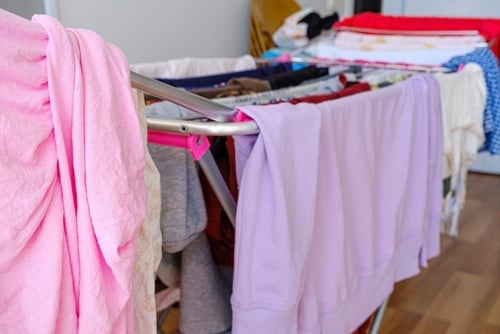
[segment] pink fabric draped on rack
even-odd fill
[[[35,16],[31,22],[0,9],[0,38],[2,42],[0,70],[0,181],[3,190],[0,199],[0,288],[0,333],[133,333],[132,277],[135,255],[135,234],[146,214],[146,190],[144,182],[145,152],[130,84],[128,64],[120,49],[106,43],[92,31],[64,29],[59,22],[49,16]]]

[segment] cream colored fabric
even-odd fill
[[[457,235],[459,215],[465,201],[468,165],[476,158],[478,150],[484,141],[483,120],[483,113],[486,103],[487,90],[483,72],[480,66],[474,63],[468,63],[461,71],[450,74],[439,73],[435,74],[440,86],[444,133],[443,177],[451,177],[450,192],[446,195],[444,203],[443,231],[451,235]]]
[[[160,222],[161,200],[160,179],[160,175],[150,155],[146,145],[147,129],[144,100],[144,95],[138,91],[134,90],[137,111],[141,126],[141,130],[143,135],[146,155],[146,167],[144,173],[144,177],[148,192],[148,201],[147,203],[148,213],[146,218],[140,226],[136,239],[136,257],[134,277],[134,287],[133,291],[134,301],[134,333],[141,334],[156,334],[157,330],[156,325],[156,319],[155,284],[156,272],[162,256]]]
[[[313,8],[307,7],[296,12],[284,19],[284,23],[273,33],[273,41],[278,47],[290,49],[295,49],[300,47],[304,47],[309,41],[307,34],[308,24],[304,22],[300,22],[303,18],[310,14],[315,12]]]
[[[413,36],[391,35],[385,35],[369,34],[346,31],[341,31],[336,34],[334,41],[334,46],[346,50],[369,51],[379,51],[438,50],[473,50],[480,46],[485,45],[485,39],[481,35],[463,36]]]

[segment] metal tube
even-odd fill
[[[152,95],[156,97],[164,99],[199,113],[204,116],[212,120],[220,122],[231,122],[235,113],[233,109],[187,91],[177,88],[162,82],[131,71],[130,74],[132,87]]]
[[[259,132],[259,129],[256,123],[252,121],[219,123],[217,122],[207,122],[193,121],[178,119],[147,118],[148,129],[185,134],[216,136],[241,135],[254,134]]]
[[[209,149],[198,161],[198,162],[206,177],[213,190],[218,198],[221,205],[228,217],[231,223],[235,226],[236,220],[236,204],[235,200],[230,192]]]
[[[388,297],[384,299],[384,300],[377,310],[375,316],[374,320],[370,329],[369,334],[377,334],[380,328],[389,300],[389,297]]]

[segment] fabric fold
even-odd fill
[[[7,268],[0,277],[0,286],[10,288],[0,298],[0,332],[73,333],[133,333],[132,283],[135,257],[135,239],[137,230],[146,215],[146,188],[144,183],[145,151],[131,89],[127,60],[121,51],[90,30],[66,29],[55,18],[36,14],[31,22],[0,9],[2,45],[9,45],[0,51],[2,75],[0,109],[2,142],[12,143],[2,148],[0,167],[2,183],[8,190],[7,197],[2,197],[0,208],[3,222],[11,222],[2,229],[0,268]],[[14,240],[4,239],[5,233],[16,235]],[[32,82],[25,86],[25,80]]]
[[[239,186],[235,251],[235,267],[232,299],[233,313],[233,333],[351,333],[371,314],[391,291],[395,282],[416,275],[428,259],[438,255],[442,186],[441,174],[442,126],[438,82],[430,75],[422,74],[385,88],[317,104],[282,104],[263,106],[246,106],[238,108],[256,121],[260,129],[258,136],[235,136],[236,161]]]

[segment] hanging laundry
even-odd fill
[[[486,150],[493,154],[500,154],[500,69],[497,61],[492,52],[487,48],[480,48],[475,51],[462,56],[458,56],[451,59],[443,65],[453,71],[457,71],[462,66],[468,63],[475,63],[481,66],[485,78],[487,91],[486,105],[484,111],[484,118],[483,125],[486,139],[480,150],[482,151]]]
[[[235,252],[235,268],[232,301],[234,334],[249,333],[351,333],[366,320],[392,290],[394,283],[417,274],[420,266],[426,266],[428,259],[439,254],[439,246],[442,186],[441,173],[442,131],[439,89],[436,79],[429,75],[419,75],[388,87],[319,104],[284,104],[240,107],[240,110],[258,123],[261,132],[256,136],[235,136],[237,174],[240,188],[238,201]]]
[[[292,71],[292,67],[291,64],[285,63],[280,63],[278,64],[263,66],[255,69],[240,71],[229,71],[217,74],[198,76],[187,76],[182,78],[154,77],[158,80],[176,87],[179,87],[187,89],[193,89],[210,88],[223,86],[228,81],[233,78],[238,77],[261,78],[269,75],[288,72]]]
[[[484,141],[483,116],[487,98],[487,90],[482,69],[477,63],[468,63],[460,72],[446,73],[438,73],[434,75],[439,81],[443,118],[444,133],[443,178],[450,177],[450,185],[449,190],[445,195],[443,207],[443,222],[442,231],[454,236],[458,234],[459,215],[465,203],[468,168],[477,156],[478,151]]]
[[[144,178],[145,160],[144,142],[130,85],[129,66],[123,53],[90,30],[66,29],[53,17],[37,14],[30,22],[0,9],[1,40],[5,42],[0,51],[0,107],[2,152],[0,162],[0,176],[3,187],[0,205],[2,227],[0,231],[0,286],[5,287],[0,295],[0,332],[61,333],[134,333],[133,284],[134,264],[136,257],[136,234],[147,214],[147,191]]]

